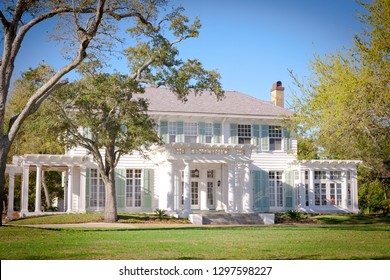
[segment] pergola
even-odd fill
[[[41,198],[42,176],[43,172],[48,171],[57,171],[63,173],[67,183],[64,186],[64,194],[66,213],[71,211],[71,200],[73,185],[73,179],[72,179],[74,168],[78,168],[95,167],[95,165],[89,156],[65,155],[30,154],[28,154],[21,156],[14,156],[12,164],[7,164],[6,173],[9,177],[8,207],[7,214],[7,218],[11,218],[14,211],[14,200],[15,176],[21,176],[22,180],[21,193],[21,207],[20,216],[29,216],[28,202],[29,175],[31,171],[36,171],[36,185],[35,209],[34,213],[38,214],[42,213],[41,204]]]

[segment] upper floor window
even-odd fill
[[[197,142],[198,128],[198,124],[196,123],[191,123],[185,122],[183,131],[184,133],[184,139],[185,143],[195,143]]]
[[[270,150],[282,150],[282,130],[281,126],[277,126],[271,125],[269,127],[269,145]]]
[[[174,143],[176,142],[176,138],[177,130],[176,122],[168,122],[168,131],[169,139],[169,143]]]
[[[205,143],[209,143],[208,144],[212,143],[213,131],[213,124],[211,123],[206,123],[205,126]]]
[[[252,137],[251,129],[251,125],[248,125],[238,124],[238,144],[251,144],[251,135]]]

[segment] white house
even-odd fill
[[[293,210],[304,212],[358,212],[357,184],[356,171],[358,161],[322,160],[300,161],[296,160],[297,150],[297,140],[283,126],[283,119],[292,113],[284,107],[284,89],[280,81],[272,85],[271,94],[272,102],[263,101],[236,91],[226,91],[223,101],[217,101],[216,97],[205,91],[201,96],[189,95],[187,103],[182,103],[168,89],[147,88],[143,97],[149,99],[149,113],[159,125],[159,133],[166,144],[152,148],[146,159],[139,154],[127,155],[122,157],[116,169],[116,185],[118,212],[149,212],[159,208],[182,217],[187,217],[190,213],[208,211],[219,211],[231,213],[274,212]],[[57,170],[63,173],[64,183],[64,212],[91,212],[104,210],[104,186],[93,161],[82,148],[75,148],[62,155],[27,155],[15,157],[13,164],[6,168],[10,177],[9,194],[9,215],[12,215],[13,203],[14,176],[19,174],[23,178],[22,188],[21,215],[28,215],[28,188],[29,172],[36,169],[36,195],[35,212],[41,212],[41,183],[42,173],[46,170]]]

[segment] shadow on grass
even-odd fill
[[[390,216],[372,215],[321,215],[314,218],[316,220],[320,223],[323,224],[344,224],[344,225],[348,224],[352,225],[373,224],[390,224]]]

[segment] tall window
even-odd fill
[[[270,150],[282,150],[282,131],[281,126],[276,126],[270,125],[269,128],[269,136]]]
[[[142,202],[141,195],[141,177],[142,171],[139,169],[127,169],[126,172],[126,207],[141,207]]]
[[[212,143],[213,129],[213,124],[211,123],[206,123],[205,126],[205,143]]]
[[[174,143],[176,142],[176,138],[177,130],[176,122],[168,122],[168,129],[169,139],[169,143]]]
[[[90,184],[90,207],[95,207],[99,209],[99,207],[104,207],[105,205],[105,188],[104,183],[100,175],[97,170],[98,169],[91,169]]]
[[[238,144],[251,144],[251,125],[248,125],[238,124]]]
[[[198,124],[196,123],[191,123],[185,122],[184,125],[184,131],[185,143],[195,143],[197,142],[198,128]]]
[[[283,187],[282,176],[282,172],[276,171],[270,171],[269,174],[269,199],[270,207],[283,207]]]

